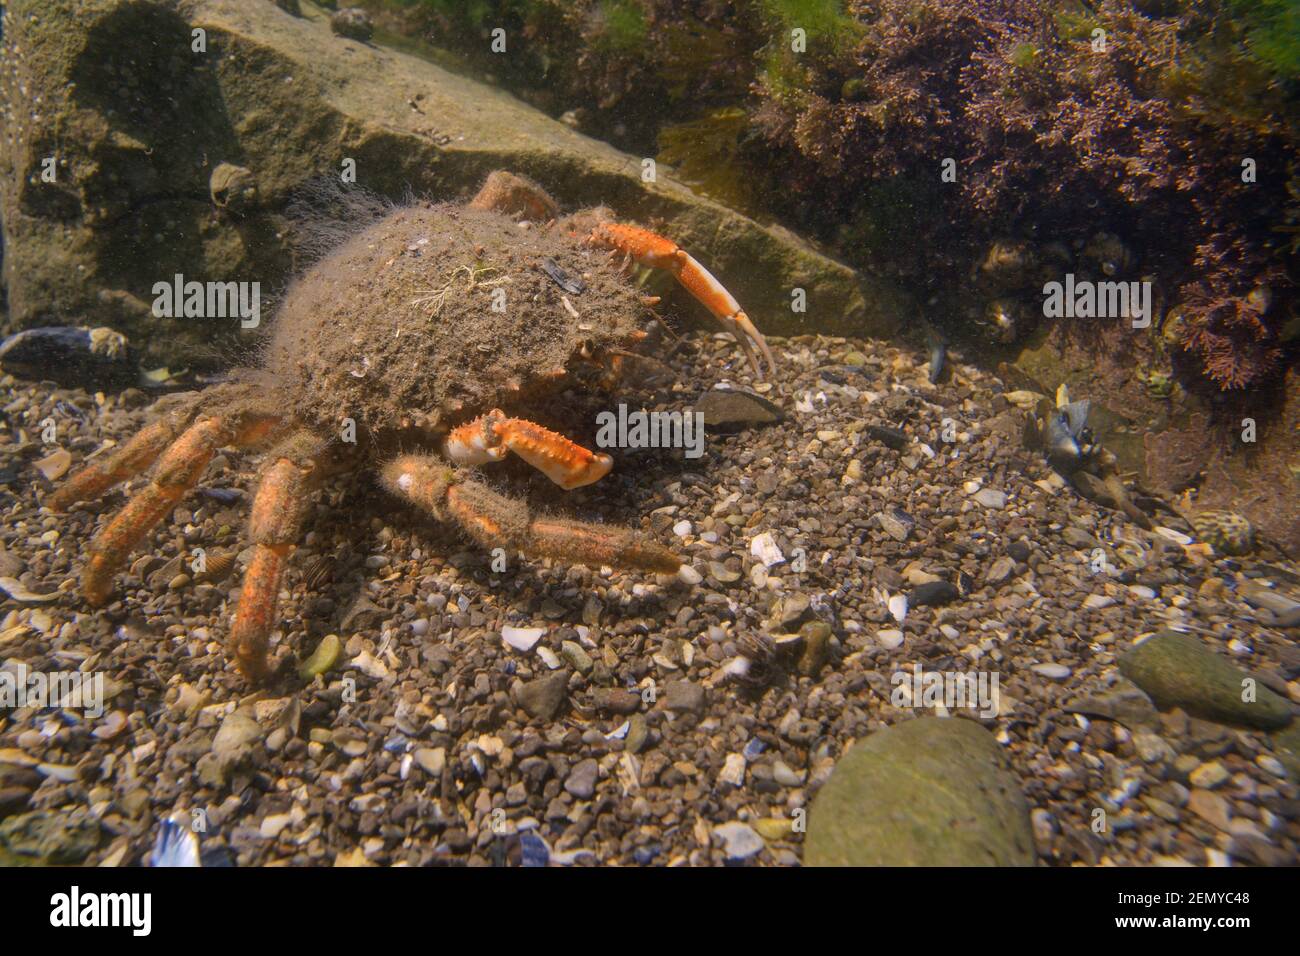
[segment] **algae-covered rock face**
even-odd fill
[[[1035,854],[1028,808],[996,740],[980,726],[966,719],[923,717],[878,731],[852,747],[838,763],[828,783],[816,794],[810,812],[803,862],[813,866],[1033,866]]]
[[[152,315],[153,287],[182,273],[187,280],[262,282],[264,298],[280,290],[294,268],[294,233],[280,214],[304,183],[354,170],[357,185],[394,198],[408,192],[441,200],[462,199],[493,169],[505,166],[542,182],[568,210],[606,202],[623,218],[652,223],[711,267],[766,332],[836,331],[887,333],[905,305],[892,287],[867,280],[782,229],[764,226],[698,196],[660,173],[647,182],[642,161],[584,136],[507,95],[412,56],[333,35],[325,11],[306,4],[298,18],[271,4],[227,0],[18,0],[7,7],[0,78],[5,123],[0,145],[0,203],[9,312],[6,330],[61,323],[116,327],[153,363],[179,366],[218,362],[262,333],[226,319],[164,319]],[[233,168],[241,173],[238,193],[214,188],[214,173],[219,185]],[[807,296],[806,312],[790,308],[796,287]]]

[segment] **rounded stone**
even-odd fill
[[[1033,834],[1028,806],[994,737],[976,723],[960,718],[922,717],[875,732],[848,751],[812,804],[804,853],[806,866],[1032,866],[1035,861]]]

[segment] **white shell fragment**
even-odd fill
[[[750,553],[767,568],[785,561],[785,557],[776,543],[771,532],[765,532],[752,539],[750,546]]]
[[[742,822],[734,821],[716,827],[712,832],[713,837],[722,844],[724,854],[730,860],[742,860],[753,856],[765,849],[765,843],[760,835],[752,828]]]
[[[735,787],[739,787],[743,784],[747,761],[742,753],[732,753],[726,757],[722,771],[718,774],[718,783]]]
[[[363,650],[352,659],[351,665],[367,676],[377,680],[381,680],[389,676],[390,671],[385,663],[368,652]]]
[[[55,601],[58,596],[57,592],[42,594],[37,594],[29,590],[16,579],[11,577],[0,577],[0,588],[11,598],[21,603],[47,603]]]
[[[908,601],[905,595],[900,594],[890,597],[888,603],[888,607],[891,614],[898,623],[902,623],[906,618],[908,611]]]
[[[546,628],[542,627],[523,628],[510,626],[504,626],[501,631],[503,641],[509,646],[523,653],[531,651],[546,632]]]
[[[888,649],[895,649],[903,644],[904,636],[903,631],[896,629],[882,629],[876,633],[877,639],[881,645]]]
[[[49,455],[35,462],[34,466],[48,481],[56,481],[67,472],[72,462],[72,455],[64,449],[58,449]]]
[[[682,564],[678,571],[678,579],[683,583],[689,586],[699,585],[703,579],[703,575],[689,564]]]

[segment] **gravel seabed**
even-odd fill
[[[306,684],[292,671],[254,695],[231,668],[223,643],[245,553],[241,539],[258,455],[226,451],[201,485],[144,543],[107,608],[93,612],[76,593],[76,571],[96,525],[124,502],[123,488],[63,516],[39,508],[51,485],[34,466],[56,449],[41,443],[41,421],[53,416],[74,468],[107,440],[121,441],[147,420],[150,398],[137,391],[102,396],[4,377],[0,464],[4,518],[0,574],[53,601],[0,603],[0,658],[9,666],[103,672],[112,698],[98,720],[74,710],[0,709],[0,823],[45,810],[75,829],[70,856],[88,864],[131,865],[146,859],[162,818],[203,810],[205,860],[255,865],[517,864],[523,829],[543,835],[558,861],[587,865],[740,863],[732,822],[762,833],[761,850],[743,849],[748,865],[798,865],[801,813],[852,742],[917,712],[891,704],[891,675],[919,663],[927,670],[997,672],[1002,693],[996,717],[978,718],[1001,741],[1032,811],[1039,861],[1046,865],[1300,862],[1300,794],[1267,736],[1165,712],[1150,735],[1064,709],[1077,698],[1104,695],[1120,679],[1115,659],[1140,636],[1180,622],[1294,702],[1300,701],[1295,634],[1271,627],[1234,594],[1244,576],[1295,574],[1248,559],[1209,562],[1077,496],[1020,445],[1020,417],[995,378],[959,363],[941,385],[928,383],[924,354],[875,342],[804,336],[774,343],[780,375],[758,390],[786,411],[784,423],[708,438],[702,459],[667,451],[616,452],[615,472],[595,486],[564,494],[524,469],[504,465],[491,479],[552,511],[640,526],[687,558],[686,580],[563,567],[509,556],[504,574],[454,532],[386,497],[369,474],[325,485],[285,584],[276,652],[303,660],[331,633],[343,646],[338,667]],[[574,396],[537,416],[547,424],[594,422],[594,412],[617,404],[680,409],[720,382],[755,388],[728,339],[687,337],[670,360],[678,385],[611,397]],[[778,617],[814,614],[832,627],[825,659],[767,665],[760,680],[736,681],[726,669]],[[966,593],[943,607],[912,607],[899,625],[886,601],[934,579],[952,580]],[[223,581],[195,581],[188,567],[192,548],[241,557]],[[538,645],[525,653],[503,642],[502,627],[545,627]],[[766,532],[787,560],[763,568],[750,545]],[[224,722],[239,757],[219,767],[209,755]],[[871,435],[869,425],[901,429],[908,444],[896,450]],[[1091,570],[1094,545],[1106,553],[1109,571]],[[1101,807],[1112,824],[1099,834],[1090,826]]]

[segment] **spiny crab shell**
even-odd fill
[[[604,252],[584,242],[594,222],[607,217],[605,210],[589,210],[545,226],[513,218],[498,211],[451,204],[423,204],[397,208],[325,256],[289,287],[257,376],[279,390],[300,421],[332,434],[346,417],[374,435],[412,427],[435,434],[490,408],[553,394],[565,387],[572,370],[631,347],[643,334],[639,319],[647,309],[636,289]],[[568,277],[563,289],[546,268]]]

